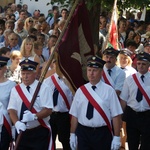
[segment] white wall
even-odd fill
[[[50,9],[52,9],[52,5],[48,5],[47,7],[47,3],[51,2],[49,1],[51,0],[38,0],[37,2],[34,0],[16,0],[16,2],[14,3],[18,4],[22,4],[20,5],[27,4],[28,6],[28,10],[32,15],[34,11],[34,10],[38,10],[38,9],[42,12],[40,13],[44,13],[46,17],[48,13],[49,8]]]

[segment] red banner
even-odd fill
[[[107,46],[105,47],[111,46],[115,49],[119,50],[117,49],[119,49],[118,36],[118,31],[117,24],[118,18],[117,7],[116,2],[117,4],[117,0],[115,0],[114,3],[112,15],[110,23],[109,31],[107,37],[108,35],[108,38],[106,42],[107,42]]]
[[[73,15],[65,33],[58,47],[58,60],[59,68],[62,73],[67,79],[71,85],[74,91],[82,85],[84,84],[87,79],[86,78],[86,62],[88,57],[92,55],[94,55],[94,51],[92,38],[89,21],[88,18],[88,13],[84,2],[78,5]]]

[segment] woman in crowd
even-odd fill
[[[131,75],[137,72],[132,66],[132,60],[130,56],[131,56],[132,52],[127,49],[122,49],[124,50],[121,50],[118,56],[118,66],[125,71],[126,77],[126,78]],[[121,144],[121,148],[124,149],[125,149],[125,143],[127,138],[126,129],[126,122],[125,124],[124,119],[123,117],[122,129],[122,133],[121,137],[122,135]]]
[[[120,19],[118,22],[118,31],[123,40],[123,42],[125,42],[126,36],[126,19]]]
[[[121,50],[118,56],[118,62],[119,60],[118,66],[125,71],[126,75],[127,78],[128,76],[133,74],[137,72],[136,71],[132,66],[132,60],[130,56],[131,56],[132,52],[127,49],[122,49],[124,50]]]
[[[135,33],[134,30],[129,30],[126,34],[126,38],[124,44],[125,48],[126,46],[126,42],[127,44],[128,40],[133,40],[133,37]]]
[[[43,47],[43,43],[39,42],[34,42],[34,50],[36,54],[40,61],[39,68],[38,72],[39,71],[37,74],[37,79],[39,79],[39,76],[40,78],[42,68],[45,61],[45,59],[43,55],[42,56]]]
[[[29,33],[29,29],[34,27],[34,19],[31,17],[27,17],[29,18],[26,18],[24,25],[24,29],[28,31]]]
[[[0,99],[0,149],[3,150],[8,150],[10,142],[12,137],[11,136],[11,122],[7,112],[7,108],[9,100],[10,93],[12,88],[16,85],[16,83],[7,79],[4,75],[6,71],[7,67],[6,66],[9,59],[9,58],[1,56],[0,57],[0,96],[1,94]]]
[[[26,57],[27,58],[33,61],[39,62],[39,58],[37,56],[34,51],[34,42],[32,38],[28,37],[24,39],[22,43],[20,51],[22,55],[22,57],[23,61]]]
[[[17,84],[20,83],[21,83],[21,79],[20,70],[21,72],[19,64],[21,59],[22,59],[22,55],[21,55],[20,51],[13,51],[10,56],[11,64],[11,65],[7,67],[6,76],[8,79],[13,81],[17,83]]]
[[[141,37],[140,33],[136,32],[135,33],[133,37],[133,39],[137,45],[137,50],[135,51],[142,52],[144,48],[143,49],[143,44],[141,42]]]
[[[22,56],[22,60],[23,60],[27,58],[40,64],[40,60],[38,56],[36,54],[34,50],[34,42],[32,38],[28,37],[24,39],[22,43],[20,51]],[[38,73],[40,65],[38,65],[36,70]]]
[[[42,56],[43,47],[43,43],[39,42],[35,41],[37,42],[34,42],[34,50],[36,54],[39,58],[40,62],[40,67],[42,67],[42,66],[45,61],[45,59],[43,55]]]

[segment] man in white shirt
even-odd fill
[[[117,57],[119,53],[119,51],[114,49],[115,48],[109,47],[103,51],[103,60],[107,62],[106,63],[104,66],[103,71],[103,76],[102,80],[106,83],[112,86],[115,90],[118,96],[120,95],[122,88],[125,78],[125,73],[120,67],[116,66],[117,58]]]
[[[110,86],[101,81],[102,71],[103,73],[103,67],[105,63],[101,58],[94,56],[93,56],[88,59],[87,64],[87,76],[89,81],[90,82],[80,87],[76,92],[71,106],[70,113],[72,115],[71,124],[70,145],[72,149],[73,150],[77,148],[79,150],[84,150],[82,149],[91,150],[98,150],[96,149],[108,150],[112,149],[113,150],[118,150],[120,147],[120,137],[121,117],[122,111],[118,98],[114,89]],[[113,136],[112,135],[112,130],[114,131]],[[111,119],[113,124],[112,126],[111,124]],[[78,147],[77,145],[78,142]]]
[[[38,82],[36,79],[36,68],[38,64],[37,62],[32,61],[28,59],[26,59],[20,63],[21,69],[22,83],[13,88],[10,96],[10,100],[8,106],[8,111],[12,122],[15,126],[17,132],[19,135],[21,131],[25,131],[22,133],[22,137],[19,144],[17,148],[20,149],[25,149],[48,150],[48,148],[52,147],[52,142],[49,122],[48,122],[50,118],[49,117],[52,111],[53,105],[52,101],[49,99],[50,97],[49,87],[44,84],[42,84],[33,106],[31,110],[29,109],[31,104],[30,105],[33,96],[38,84]]]
[[[138,150],[140,145],[141,149],[140,147],[141,150],[146,150],[150,149],[150,127],[149,129],[150,123],[150,99],[149,101],[150,93],[150,74],[148,71],[150,64],[150,55],[147,53],[143,52],[136,55],[137,61],[137,68],[138,72],[137,73],[126,78],[120,97],[122,106],[125,111],[124,115],[124,119],[126,122],[126,126],[128,143],[129,149],[134,150]]]

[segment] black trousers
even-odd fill
[[[96,128],[87,127],[80,124],[79,123],[76,131],[78,142],[78,150],[110,150],[111,148],[112,135],[110,131],[107,126],[100,127]]]
[[[62,143],[63,149],[64,150],[70,150],[69,137],[70,139],[70,116],[68,112],[63,113],[57,112],[53,112],[50,117],[51,117],[50,119],[50,123],[52,131],[52,138],[53,136],[54,146],[56,150],[55,141],[56,141],[56,137],[58,134],[58,138],[61,143]]]
[[[0,150],[8,150],[11,139],[11,137],[8,132],[4,125],[2,127],[1,137],[0,146]]]
[[[140,150],[149,150],[150,148],[150,111],[140,112],[136,112],[133,110],[128,106],[127,105],[126,112],[126,122],[127,138],[128,142],[129,150],[138,150],[139,144],[140,146]]]
[[[23,132],[21,140],[18,147],[18,150],[48,150],[50,135],[50,133],[48,129],[41,126],[38,127],[33,129],[25,130],[27,131]]]

